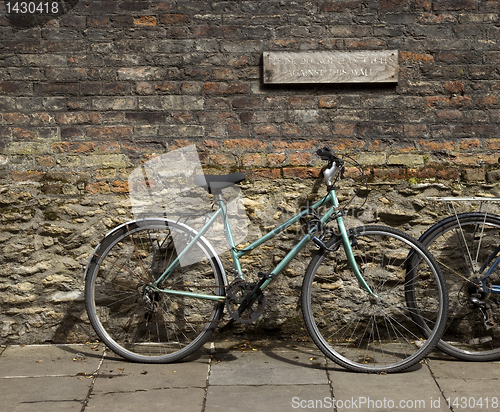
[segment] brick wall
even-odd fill
[[[445,191],[496,193],[500,142],[499,3],[493,0],[270,1],[66,1],[56,16],[5,16],[6,1],[0,1],[0,284],[0,340],[19,343],[86,339],[81,278],[89,252],[106,230],[130,218],[126,180],[131,169],[154,155],[188,143],[196,143],[206,167],[219,173],[243,169],[247,175],[246,196],[265,203],[263,192],[289,193],[283,182],[299,191],[312,186],[321,166],[313,152],[325,144],[341,153],[351,154],[363,165],[373,188],[385,187],[380,193],[373,189],[373,203],[391,187],[393,208],[413,207],[407,196],[422,196],[431,183]],[[399,84],[264,86],[262,82],[262,52],[281,50],[399,50]],[[420,204],[415,220],[391,223],[414,230],[426,221]],[[299,283],[291,266],[287,282],[279,285],[291,296]],[[286,315],[268,320],[267,328],[287,324]],[[274,302],[274,311],[288,312]]]

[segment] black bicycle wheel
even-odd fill
[[[481,280],[500,251],[500,216],[482,213],[463,213],[456,216],[451,216],[430,227],[419,239],[433,254],[440,266],[448,288],[450,305],[447,325],[441,341],[438,344],[438,348],[450,355],[462,360],[473,361],[487,361],[500,359],[500,329],[497,324],[500,320],[500,294],[487,294],[481,291]],[[488,279],[488,284],[500,284],[499,273],[496,269]]]
[[[444,280],[437,264],[430,253],[417,241],[400,231],[388,227],[366,226],[350,230],[354,258],[365,280],[373,293],[372,297],[359,283],[351,269],[340,238],[334,237],[327,243],[328,248],[339,249],[335,252],[320,251],[313,257],[306,272],[302,289],[302,310],[307,329],[317,346],[334,362],[351,370],[363,372],[397,372],[414,365],[426,356],[438,341],[444,328],[448,303]],[[430,331],[424,340],[421,333],[422,321]],[[410,306],[407,301],[411,295],[412,301]]]
[[[223,311],[223,303],[184,295],[176,295],[155,290],[152,285],[177,257],[177,250],[195,236],[196,232],[184,225],[161,219],[143,219],[122,225],[106,236],[93,253],[86,271],[85,294],[87,313],[94,330],[109,348],[119,355],[131,361],[150,363],[164,363],[177,361],[195,352],[205,343],[217,326]],[[225,296],[225,287],[221,268],[215,253],[204,239],[200,238],[188,254],[190,261],[184,261],[159,285],[160,289],[172,289],[178,291],[201,293],[213,296]]]

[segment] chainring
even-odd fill
[[[230,316],[236,321],[242,323],[252,323],[260,317],[264,311],[265,303],[265,296],[260,292],[257,297],[240,313],[239,312],[240,305],[242,304],[247,294],[251,292],[255,286],[255,284],[248,283],[242,280],[235,280],[229,287],[226,294],[226,309]]]

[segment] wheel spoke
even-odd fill
[[[365,281],[375,295],[370,297],[350,271],[347,257],[341,248],[336,253],[318,252],[310,264],[303,283],[302,307],[307,327],[316,344],[329,358],[343,366],[358,371],[381,371],[394,372],[407,368],[422,359],[438,341],[444,327],[447,305],[446,288],[437,264],[430,254],[413,239],[394,229],[371,226],[353,230],[356,235],[353,249],[354,257]],[[327,247],[335,248],[333,243]]]
[[[147,221],[131,222],[102,241],[86,280],[86,303],[90,321],[99,336],[113,351],[131,360],[145,362],[171,362],[189,355],[203,345],[217,325],[221,317],[223,307],[221,303],[193,297],[167,295],[155,288],[153,283],[177,257],[173,236],[192,237],[192,232],[184,225],[157,219],[151,219]],[[206,260],[184,266],[178,265],[163,282],[162,287],[190,291],[203,290],[203,294],[222,295],[225,290],[220,268],[213,257],[209,246],[200,239],[194,246],[194,251],[205,256]]]

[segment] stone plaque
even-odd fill
[[[264,83],[269,84],[321,83],[394,83],[398,81],[398,50],[389,50],[385,51],[323,51],[301,52],[263,52]]]

